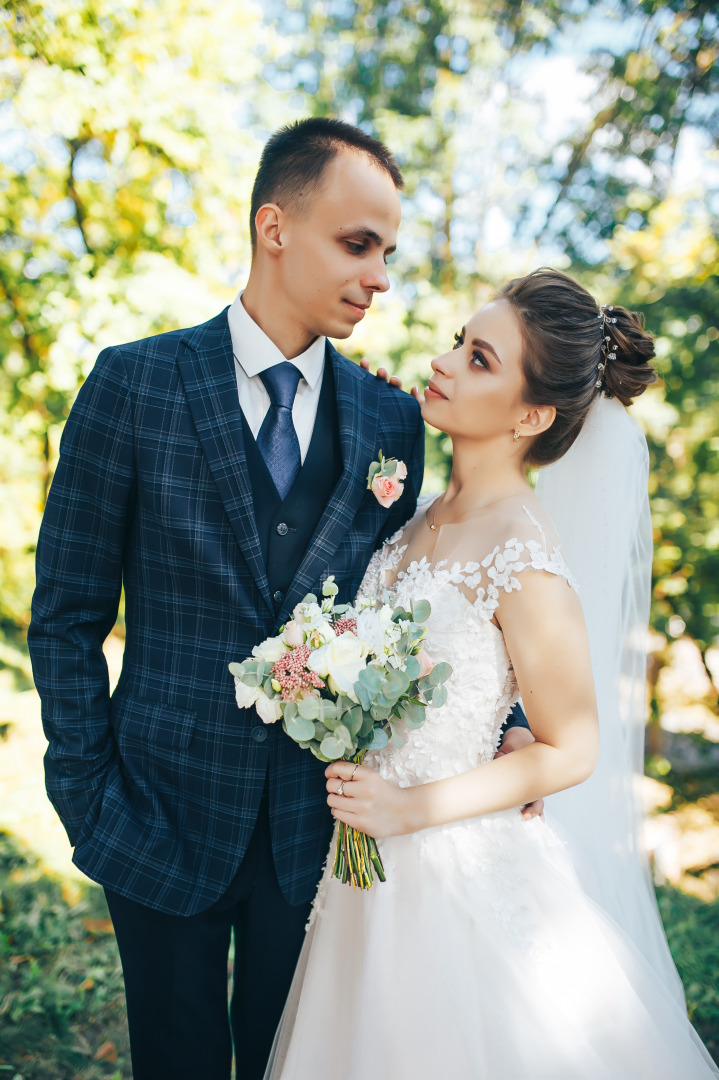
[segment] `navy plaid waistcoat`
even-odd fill
[[[417,401],[353,365],[328,344],[326,358],[334,380],[342,470],[281,603],[272,599],[255,518],[227,316],[225,311],[203,325],[104,350],[80,391],[63,434],[60,457],[38,541],[36,590],[28,639],[49,747],[45,759],[47,790],[74,846],[74,862],[91,878],[125,896],[167,913],[190,915],[206,908],[222,895],[241,862],[255,823],[265,776],[269,781],[273,855],[281,890],[292,905],[312,898],[328,846],[332,820],[327,808],[323,766],[274,726],[261,725],[254,710],[238,710],[227,666],[285,623],[294,605],[334,572],[344,602],[353,598],[373,550],[414,512],[423,469],[424,434]],[[367,470],[380,449],[408,463],[406,494],[388,511],[366,488]],[[111,698],[101,644],[115,623],[122,586],[125,590],[126,648],[119,684]]]

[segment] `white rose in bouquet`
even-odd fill
[[[278,637],[269,638],[257,646],[253,647],[252,654],[256,659],[265,661],[269,663],[274,664],[288,649],[282,638]]]
[[[302,627],[297,621],[293,619],[286,624],[281,636],[286,645],[292,648],[296,648],[304,643],[304,632]]]
[[[235,676],[235,694],[238,707],[242,709],[251,707],[258,699],[260,695],[260,691],[259,687],[253,687],[249,686],[240,679]]]
[[[281,702],[281,697],[270,699],[264,692],[260,692],[256,702],[256,710],[261,720],[266,724],[274,723],[282,717]]]
[[[401,638],[402,629],[392,619],[393,610],[389,605],[385,604],[377,610],[365,610],[360,612],[357,617],[357,636],[367,643],[369,651],[376,657],[383,660],[394,655],[393,644]]]
[[[344,694],[357,701],[353,687],[365,665],[368,651],[366,644],[350,631],[346,631],[312,653],[306,665],[323,678],[327,679],[330,690],[335,694]]]

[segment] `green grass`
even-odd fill
[[[129,1080],[131,1074],[122,977],[115,937],[109,932],[108,914],[101,888],[94,886],[64,888],[59,882],[43,873],[35,860],[8,833],[0,832],[0,1078],[31,1080]],[[102,1060],[94,1058],[106,1043]]]
[[[102,891],[95,885],[67,887],[42,871],[38,863],[10,834],[0,831],[0,1078],[31,1080],[129,1080],[131,1074],[121,970],[114,936],[109,932],[108,915]],[[715,984],[719,966],[719,901],[709,904],[665,885],[656,890],[671,949],[685,986],[691,1019],[715,1059],[719,1059],[719,990]],[[110,1059],[94,1060],[99,1049],[111,1042]]]
[[[656,889],[659,906],[671,952],[685,988],[689,1017],[715,1060],[719,1063],[719,985],[717,979],[719,971],[719,900],[709,903],[664,884]]]

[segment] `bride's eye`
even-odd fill
[[[487,370],[491,370],[489,364],[485,357],[482,353],[478,351],[474,351],[471,358],[473,364],[476,362],[482,367]]]
[[[454,335],[454,340],[453,349],[457,349],[463,345],[464,341],[463,335],[456,331]]]

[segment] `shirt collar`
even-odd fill
[[[246,310],[241,300],[242,290],[236,297],[228,312],[228,320],[235,359],[249,377],[255,376],[269,368],[287,360],[278,348],[251,317]],[[298,368],[302,376],[313,390],[322,375],[325,356],[326,338],[322,336],[317,338],[305,351],[290,361]]]

